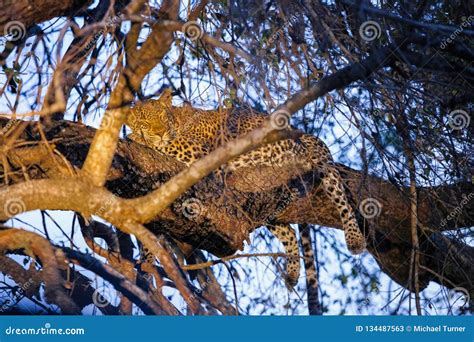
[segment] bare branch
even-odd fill
[[[58,305],[61,309],[62,313],[67,314],[79,314],[80,312],[76,304],[67,295],[63,286],[64,280],[60,275],[58,261],[57,263],[55,252],[48,241],[37,234],[16,229],[7,229],[0,232],[0,252],[5,253],[18,249],[24,249],[30,256],[34,258],[38,257],[41,261],[43,266],[42,273],[42,279],[45,284],[45,295],[48,301]]]

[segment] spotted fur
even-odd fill
[[[318,288],[318,275],[315,262],[316,260],[313,249],[309,225],[300,225],[299,228],[300,240],[302,248],[304,260],[304,264],[306,283],[306,289],[308,300],[308,307],[310,315],[322,315],[322,309],[321,304],[319,299]]]
[[[200,110],[187,106],[171,109],[171,92],[167,89],[159,99],[135,106],[132,110],[127,122],[132,130],[131,139],[172,156],[188,165],[205,155],[223,143],[261,126],[268,117],[264,114],[254,111],[250,108],[240,109],[222,109],[211,111]],[[288,139],[265,145],[229,161],[225,167],[230,171],[260,165],[284,167],[286,165],[293,165],[296,160],[304,172],[317,170],[326,194],[335,206],[340,216],[348,248],[354,254],[361,253],[365,248],[365,239],[359,228],[353,209],[348,203],[341,178],[334,164],[330,151],[322,141],[313,135],[304,134],[297,140]],[[288,255],[299,254],[297,241],[293,230],[289,226],[277,225],[278,229],[270,228],[283,244]],[[289,258],[287,264],[288,278],[293,277],[288,283],[296,284],[299,274],[299,263],[292,262],[293,258]]]
[[[282,244],[288,257],[287,256],[286,263],[285,285],[291,290],[296,285],[299,279],[300,273],[300,255],[299,251],[298,242],[295,230],[288,225],[277,224],[275,225],[267,225],[267,228]]]

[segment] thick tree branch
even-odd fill
[[[228,255],[241,248],[243,242],[255,227],[265,224],[265,220],[272,214],[277,203],[282,200],[280,191],[287,186],[285,182],[279,182],[276,174],[285,176],[288,181],[303,182],[308,190],[308,196],[291,203],[278,217],[279,222],[320,224],[324,226],[340,228],[340,221],[335,209],[319,188],[318,178],[311,175],[288,174],[288,170],[262,169],[244,169],[228,177],[225,190],[219,181],[211,175],[198,182],[146,226],[156,233],[165,233],[179,240],[221,256]],[[120,197],[113,195],[106,190],[77,180],[39,180],[34,192],[30,188],[20,191],[21,187],[5,187],[0,190],[0,202],[10,198],[20,198],[24,203],[26,209],[72,209],[89,215],[97,213],[120,229],[124,219],[140,218],[135,203],[141,198],[131,199],[152,192],[154,188],[159,188],[185,166],[171,158],[134,143],[120,142],[109,175],[107,187]],[[364,177],[363,173],[340,165],[339,170],[351,194],[355,208],[366,198],[376,199],[381,205],[380,214],[364,226],[370,223],[372,242],[368,249],[386,273],[401,284],[407,287],[409,258],[411,251],[411,241],[409,189],[400,189],[389,182],[373,176]],[[466,182],[457,184],[423,188],[418,188],[418,217],[423,239],[420,243],[421,265],[440,274],[444,272],[433,257],[433,249],[440,248],[435,255],[450,255],[444,246],[432,242],[440,232],[474,225],[472,193],[474,193],[473,183]],[[45,134],[56,138],[56,147],[76,168],[81,166],[93,135],[93,129],[75,123],[59,122],[47,128]],[[444,280],[422,271],[419,280],[424,284],[431,280],[440,282],[451,288],[450,282],[455,284],[472,282],[473,274],[465,271],[470,269],[467,263],[474,261],[468,256],[453,263],[453,270]],[[183,215],[181,203],[188,199],[199,199],[206,212],[191,220]],[[261,188],[256,180],[269,179],[263,184],[272,184],[266,188]],[[31,171],[30,178],[37,178],[42,176]],[[77,199],[70,199],[72,193],[77,194]],[[35,132],[30,130],[31,137],[35,137]],[[56,193],[65,192],[63,197]],[[5,214],[0,214],[0,218],[5,218]]]
[[[42,280],[45,284],[45,295],[48,301],[58,305],[61,309],[62,313],[67,314],[78,314],[79,310],[75,303],[68,297],[63,286],[64,280],[60,274],[54,250],[48,241],[37,234],[16,229],[7,229],[0,232],[0,252],[7,253],[17,249],[23,249],[25,253],[34,258],[38,257],[43,265],[42,274]]]
[[[154,301],[149,295],[127,279],[125,276],[108,265],[102,263],[98,260],[89,255],[85,255],[65,247],[62,248],[67,258],[75,261],[80,265],[93,272],[112,284],[115,288],[129,298],[146,314],[163,314],[164,312]]]
[[[27,28],[36,24],[39,24],[43,22],[56,17],[77,14],[80,10],[85,8],[93,2],[90,0],[58,0],[54,1],[46,0],[37,0],[33,1],[25,0],[17,0],[13,1],[7,0],[0,0],[0,33],[4,34],[5,25],[13,21],[19,21]]]
[[[119,79],[116,87],[110,97],[108,109],[105,113],[101,123],[101,128],[97,133],[92,143],[86,160],[83,166],[83,173],[96,185],[103,185],[113,157],[116,148],[120,130],[125,121],[128,112],[124,105],[130,104],[134,97],[134,93],[138,91],[143,78],[159,63],[168,51],[173,40],[172,33],[162,29],[159,24],[152,25],[152,32],[143,44],[138,53],[134,53],[135,58],[129,58],[126,66]],[[180,1],[164,0],[160,11],[161,15],[167,16],[171,19],[176,19],[178,15]],[[127,46],[127,49],[138,49],[134,46]]]

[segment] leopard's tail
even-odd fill
[[[310,315],[322,315],[322,309],[321,304],[319,299],[318,286],[318,277],[316,265],[316,259],[315,254],[313,248],[313,242],[311,238],[310,227],[312,226],[304,224],[306,225],[299,225],[299,230],[300,238],[304,260],[304,266],[306,277],[306,289],[308,301],[308,309]]]

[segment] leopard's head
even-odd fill
[[[158,100],[152,100],[142,103],[140,103],[133,107],[127,119],[126,124],[131,128],[132,132],[129,137],[133,140],[154,147],[158,148],[168,143],[174,137],[174,132],[172,118],[170,113],[171,105],[171,89],[166,89]]]

